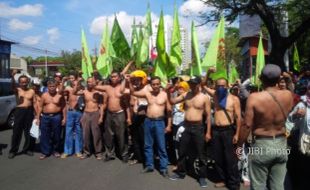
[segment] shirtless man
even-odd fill
[[[177,169],[174,175],[169,178],[172,180],[176,180],[185,178],[186,172],[186,158],[191,147],[187,146],[191,143],[194,143],[194,147],[196,148],[198,156],[200,163],[199,183],[201,187],[206,187],[207,183],[205,179],[206,175],[206,161],[204,147],[205,149],[205,140],[207,137],[204,133],[204,123],[207,125],[208,132],[211,128],[210,111],[211,110],[209,97],[200,92],[200,88],[201,78],[197,76],[191,78],[188,82],[190,87],[190,91],[182,94],[175,98],[170,98],[171,104],[176,104],[184,101],[185,114],[185,118],[184,125],[185,129],[180,140],[179,149],[179,156],[177,165]],[[206,115],[206,119],[203,123],[203,118],[204,112]]]
[[[19,83],[19,87],[15,87],[15,81],[14,77],[16,73],[15,69],[12,73],[12,88],[15,92],[17,99],[17,106],[15,110],[15,114],[13,131],[12,138],[11,149],[10,149],[8,158],[11,159],[15,157],[18,151],[23,131],[24,131],[25,140],[24,145],[22,152],[30,156],[33,156],[33,152],[35,141],[30,135],[30,130],[34,116],[35,93],[33,89],[27,88],[30,80],[27,76],[23,75],[19,77],[18,81]]]
[[[160,88],[161,84],[161,81],[159,77],[153,77],[151,80],[151,89],[145,88],[139,91],[134,91],[134,87],[131,83],[130,79],[127,75],[126,79],[129,83],[130,90],[131,94],[139,98],[146,98],[148,104],[146,116],[144,123],[144,139],[145,143],[144,146],[145,162],[145,167],[144,173],[153,172],[154,168],[153,145],[155,140],[157,146],[159,159],[160,159],[160,164],[159,168],[160,172],[163,177],[168,177],[167,164],[168,166],[168,159],[165,142],[165,132],[171,132],[172,123],[171,114],[172,110],[169,102],[167,93]],[[168,119],[167,127],[165,127],[165,121],[167,115]]]
[[[240,180],[238,166],[238,158],[235,152],[235,145],[237,144],[238,140],[241,123],[241,111],[240,102],[238,97],[228,93],[228,83],[226,79],[221,78],[215,81],[215,91],[213,95],[214,101],[214,116],[215,124],[212,128],[212,130],[208,130],[207,135],[208,141],[211,140],[214,152],[213,154],[216,164],[216,168],[220,178],[221,182],[214,185],[217,187],[221,187],[226,185],[228,189],[240,189]]]
[[[52,154],[57,158],[60,157],[60,153],[61,147],[60,149],[61,126],[65,124],[66,120],[65,100],[63,96],[56,91],[57,86],[57,82],[53,79],[52,79],[47,82],[48,92],[42,95],[40,103],[38,107],[38,112],[36,116],[37,123],[40,127],[41,134],[40,139],[40,146],[42,154],[39,158],[41,161]]]
[[[286,163],[288,154],[287,149],[287,141],[285,135],[285,123],[287,115],[291,111],[293,104],[293,100],[292,93],[287,90],[281,90],[276,86],[281,74],[281,69],[277,65],[269,64],[263,68],[260,78],[261,79],[264,91],[251,94],[247,101],[245,117],[245,123],[241,130],[240,139],[238,143],[241,146],[246,140],[250,132],[252,131],[253,139],[254,141],[250,150],[253,150],[249,154],[249,168],[251,185],[251,189],[257,190],[265,189],[266,185],[270,189],[277,190],[284,189],[284,179],[286,172]]]
[[[117,142],[122,159],[123,162],[127,162],[128,158],[127,147],[125,142],[126,128],[126,114],[125,112],[127,108],[124,104],[124,96],[123,98],[125,87],[125,81],[121,82],[121,78],[118,72],[112,71],[110,78],[110,85],[97,85],[94,89],[105,92],[107,96],[107,106],[106,119],[104,125],[104,140],[107,152],[105,157],[105,161],[115,160],[115,154],[114,135],[116,138]]]
[[[83,129],[83,150],[84,152],[81,158],[82,159],[88,158],[91,154],[89,144],[90,146],[91,135],[92,133],[93,139],[93,143],[95,154],[97,160],[102,160],[102,143],[101,130],[99,126],[103,121],[104,115],[104,111],[105,107],[103,103],[103,97],[101,93],[95,89],[96,83],[95,79],[92,77],[87,78],[87,88],[81,92],[77,92],[78,95],[83,95],[85,100],[85,107],[84,112],[82,116],[81,121]]]
[[[65,158],[73,154],[73,148],[74,150],[76,155],[79,159],[82,155],[82,151],[83,145],[82,129],[80,121],[82,116],[82,110],[78,106],[78,100],[80,96],[76,95],[74,89],[80,90],[81,88],[81,84],[77,80],[77,76],[73,74],[71,74],[70,73],[68,82],[67,83],[71,86],[67,86],[64,90],[68,95],[67,106],[66,130],[64,149],[64,152],[61,157],[61,158]]]

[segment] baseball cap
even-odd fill
[[[274,64],[267,64],[263,69],[261,73],[261,76],[268,80],[272,80],[279,79],[281,75],[281,70],[279,66]]]
[[[189,79],[188,83],[196,84],[200,84],[201,82],[201,77],[197,76],[193,76]]]

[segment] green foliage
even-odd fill
[[[58,59],[60,61],[64,62],[64,67],[58,67],[59,71],[65,75],[66,75],[73,71],[78,72],[80,69],[81,71],[81,51],[73,50],[72,52],[68,51],[62,51],[61,55],[62,56],[54,59]]]
[[[234,62],[237,66],[242,62],[241,49],[242,48],[238,47],[239,37],[239,29],[234,27],[228,27],[226,28],[225,39],[225,49],[226,65],[230,64],[230,63]]]

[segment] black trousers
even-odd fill
[[[212,154],[215,161],[215,163],[216,169],[222,181],[225,181],[227,188],[231,190],[239,189],[240,187],[240,174],[238,168],[238,159],[235,150],[235,146],[232,141],[233,141],[233,137],[235,133],[234,127],[232,126],[229,126],[225,127],[213,127],[212,130],[212,144],[213,154]]]
[[[206,176],[206,168],[207,170],[206,160],[205,143],[204,126],[201,124],[191,124],[187,122],[185,122],[185,130],[182,134],[182,135],[180,139],[179,150],[179,156],[178,160],[176,173],[183,177],[185,176],[187,171],[186,170],[187,166],[186,165],[186,159],[189,155],[191,151],[191,149],[195,148],[196,150],[199,161],[199,170],[198,174],[199,178],[205,178]],[[189,146],[191,144],[194,146]]]
[[[115,157],[115,140],[116,140],[120,154],[120,156],[125,160],[128,156],[128,145],[126,142],[126,119],[125,112],[123,111],[118,113],[114,113],[107,111],[106,114],[106,118],[104,126],[104,134],[103,132],[105,146],[107,153],[106,151],[106,156],[109,157]]]
[[[134,158],[140,162],[144,163],[144,131],[143,129],[144,121],[146,117],[145,115],[134,115],[133,118],[133,123],[131,127],[132,142],[133,148]]]
[[[12,137],[11,148],[9,152],[12,153],[17,153],[19,148],[20,143],[22,138],[22,134],[24,131],[25,143],[24,141],[24,146],[22,150],[22,152],[30,151],[34,151],[35,142],[35,138],[31,137],[30,135],[30,131],[34,117],[34,111],[33,107],[27,107],[25,108],[21,107],[17,107],[14,112],[15,116],[14,121],[14,125]]]

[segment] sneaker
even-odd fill
[[[43,160],[47,158],[47,155],[41,154],[39,158],[39,160]]]
[[[13,159],[16,155],[17,154],[12,152],[10,153],[9,154],[8,158],[11,159]]]
[[[130,165],[134,165],[138,163],[138,160],[129,160],[128,163]]]
[[[199,181],[198,179],[200,187],[205,188],[207,187],[207,180],[206,182],[205,178],[199,178]]]
[[[61,153],[55,152],[54,151],[53,156],[56,158],[60,158],[61,155],[59,154]]]
[[[70,155],[63,153],[61,156],[62,159],[64,159],[68,157]]]
[[[173,175],[169,177],[169,179],[174,181],[178,180],[186,178],[184,177],[186,176],[182,176],[176,173],[173,174]]]
[[[98,160],[102,160],[103,158],[103,156],[101,154],[97,154],[99,155],[96,155],[96,159]]]
[[[161,171],[160,174],[165,178],[169,178],[169,175],[167,170],[163,171]]]
[[[141,172],[144,173],[150,173],[154,171],[154,169],[149,167],[147,167]]]

